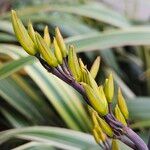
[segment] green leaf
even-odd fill
[[[12,25],[10,21],[4,20],[0,20],[0,30],[4,32],[6,32],[10,34],[14,34]]]
[[[17,114],[12,111],[7,109],[8,108],[1,108],[0,106],[0,110],[2,114],[10,124],[9,126],[7,123],[7,125],[9,128],[11,124],[11,128],[12,127],[18,128],[27,126],[32,125],[34,124],[28,121],[30,120],[28,120],[24,117],[20,115],[17,113]]]
[[[44,11],[49,12],[47,11],[52,11],[65,12],[75,14],[81,16],[87,17],[93,19],[106,23],[110,24],[114,26],[123,28],[131,26],[130,25],[130,24],[126,19],[126,18],[122,16],[118,13],[115,12],[109,8],[105,7],[104,5],[100,3],[96,3],[92,2],[91,4],[90,2],[85,4],[71,5],[66,5],[61,4],[61,8],[59,4],[54,4],[39,6],[26,7],[25,9],[21,9],[18,14],[21,16],[21,15],[26,16],[24,15],[29,15],[41,12],[43,13]],[[0,17],[1,19],[9,17],[10,14],[8,13],[9,14],[5,14]]]
[[[13,149],[14,150],[57,150],[55,148],[50,145],[52,144],[44,143],[44,144],[41,142],[28,142],[28,143],[21,145]]]
[[[132,128],[134,129],[139,128],[149,128],[150,126],[150,118],[149,120],[141,121],[137,121],[137,122],[132,124],[131,127]]]
[[[43,117],[39,111],[36,105],[34,104],[33,103],[32,99],[25,93],[24,93],[23,89],[19,88],[15,82],[15,81],[10,78],[8,78],[0,81],[0,94],[3,99],[0,101],[4,100],[9,104],[12,106],[23,115],[32,122],[38,122],[43,121]]]
[[[12,138],[17,137],[17,138],[29,140],[42,143],[45,144],[50,144],[55,147],[63,149],[70,149],[72,150],[83,149],[100,150],[101,148],[97,145],[92,136],[84,133],[79,132],[61,128],[51,127],[46,127],[42,126],[40,127],[36,126],[34,127],[30,127],[26,128],[7,130],[9,131],[4,131],[0,133],[0,139],[1,143],[2,143]],[[130,150],[131,149],[127,146],[121,143],[120,144],[122,149]]]
[[[13,36],[5,33],[1,33],[0,31],[0,41],[1,43],[10,42],[17,42],[16,38]]]
[[[135,97],[135,98],[128,100],[127,101],[128,106],[129,110],[130,119],[132,119],[136,121],[137,120],[150,120],[150,108],[149,110],[150,102],[150,97]]]
[[[13,73],[19,70],[24,66],[28,64],[29,64],[33,63],[35,59],[33,58],[35,57],[29,56],[28,57],[24,57],[19,59],[20,60],[14,60],[5,64],[1,65],[0,68],[0,80],[5,78],[12,74]]]
[[[91,34],[81,35],[73,37],[68,38],[66,41],[68,44],[74,44],[77,48],[77,50],[78,52],[89,51],[97,49],[103,50],[109,48],[125,46],[130,45],[137,45],[135,46],[142,45],[149,45],[150,41],[150,28],[146,27],[130,27],[130,28],[122,30],[123,29],[118,29],[104,32],[99,34]]]
[[[51,141],[51,144],[56,146],[57,143],[58,148],[60,145],[62,149],[64,146],[72,148],[78,147],[79,148],[84,148],[90,146],[90,144],[95,145],[94,139],[91,138],[91,140],[89,139],[89,135],[84,134],[84,133],[73,131],[66,129],[59,128],[53,127],[40,127],[36,126],[34,127],[30,127],[26,128],[7,130],[9,131],[4,131],[0,133],[0,139],[1,143],[4,142],[9,139],[12,138],[20,136],[21,137],[22,135],[22,138],[29,139],[33,141],[43,142],[50,143]]]

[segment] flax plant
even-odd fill
[[[48,72],[53,74],[71,86],[79,92],[83,97],[85,101],[88,106],[93,124],[93,130],[92,132],[96,142],[105,150],[115,150],[119,149],[118,142],[116,141],[120,140],[121,141],[133,149],[140,150],[148,150],[147,146],[144,142],[129,126],[128,122],[129,114],[128,109],[120,88],[118,90],[118,97],[116,107],[112,110],[112,102],[114,94],[114,86],[113,77],[111,73],[105,81],[104,85],[98,85],[95,80],[95,78],[98,72],[100,64],[100,56],[95,60],[90,70],[88,70],[86,66],[79,57],[78,59],[74,45],[66,46],[62,36],[58,28],[55,29],[55,36],[52,41],[49,34],[47,25],[44,30],[44,37],[43,37],[33,29],[31,22],[28,26],[28,30],[26,29],[21,21],[17,16],[16,12],[12,10],[12,22],[15,34],[18,40],[24,49],[29,55],[33,55],[38,59],[41,64]]]

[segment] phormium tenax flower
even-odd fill
[[[73,45],[67,47],[61,34],[58,28],[55,29],[55,36],[52,41],[49,34],[47,25],[44,30],[44,38],[39,33],[35,32],[30,21],[28,25],[28,29],[26,29],[21,21],[17,16],[16,12],[12,10],[12,22],[15,34],[17,38],[21,45],[28,54],[36,57],[40,62],[43,67],[49,72],[53,74],[77,90],[83,97],[85,101],[88,106],[93,124],[93,128],[92,132],[96,142],[105,150],[115,150],[119,149],[117,140],[121,141],[133,149],[140,150],[148,150],[147,146],[144,142],[128,125],[128,121],[129,115],[127,106],[124,98],[119,87],[118,92],[118,97],[116,106],[113,112],[111,104],[114,96],[114,85],[113,76],[111,73],[105,81],[104,85],[98,85],[95,80],[95,78],[98,72],[100,64],[100,56],[95,60],[90,70],[88,70],[86,66],[79,57],[78,59],[75,49]]]

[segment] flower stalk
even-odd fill
[[[100,64],[100,58],[98,57],[93,64],[90,71],[87,68],[83,63],[81,59],[78,59],[77,55],[74,48],[71,44],[68,49],[64,41],[62,35],[57,27],[55,31],[55,36],[53,42],[51,39],[48,31],[48,27],[45,27],[44,34],[44,38],[38,33],[34,31],[31,22],[28,27],[28,32],[19,18],[17,16],[16,12],[12,10],[12,20],[14,31],[18,40],[24,49],[28,54],[33,55],[37,58],[43,67],[49,72],[53,74],[71,86],[80,93],[83,97],[86,103],[90,107],[91,116],[93,124],[93,135],[96,141],[102,148],[106,150],[115,149],[119,149],[117,139],[121,141],[133,149],[142,150],[148,150],[147,146],[144,142],[133,130],[128,127],[127,122],[129,115],[127,106],[120,89],[118,91],[118,103],[115,108],[115,116],[113,113],[112,107],[112,103],[114,95],[114,85],[113,76],[111,73],[105,81],[104,85],[98,86],[95,80],[95,78],[98,72]],[[112,140],[112,142],[109,141]]]

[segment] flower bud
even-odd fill
[[[81,79],[79,79],[83,82],[88,84],[87,72],[85,68],[81,68]]]
[[[36,33],[36,38],[39,52],[40,52],[42,56],[51,67],[56,67],[58,64],[56,57],[54,55],[44,40],[40,35],[41,34]]]
[[[100,126],[95,126],[94,128],[98,134],[102,142],[105,142],[107,137],[106,135],[102,130]]]
[[[79,64],[81,72],[81,75],[80,82],[88,83],[87,78],[87,73],[86,69],[87,69],[83,62],[82,61],[80,57],[79,60]]]
[[[96,93],[94,89],[91,88],[88,84],[82,83],[81,83],[83,86],[85,90],[87,96],[92,106],[101,116],[106,116],[104,115],[108,114],[108,106],[107,101],[104,100],[100,98],[98,94]]]
[[[59,47],[55,38],[54,39],[53,43],[54,45],[54,51],[55,57],[56,57],[59,64],[62,64],[63,60],[63,58]]]
[[[85,69],[86,68],[81,58],[79,58],[79,63],[80,67]]]
[[[60,32],[58,26],[55,30],[55,34],[57,42],[62,53],[62,56],[65,57],[66,57],[68,52],[67,53],[67,49],[62,36]]]
[[[49,33],[48,27],[47,25],[44,29],[44,40],[48,46],[49,48],[51,45],[51,39]]]
[[[95,129],[93,129],[93,135],[95,140],[97,144],[100,144],[102,142],[100,137]]]
[[[113,138],[111,146],[111,150],[119,150],[119,146],[117,141],[118,140],[114,139]]]
[[[86,68],[87,74],[87,82],[92,88],[95,92],[95,94],[96,92],[98,96],[99,94],[98,86],[96,82],[88,70]]]
[[[109,137],[113,137],[113,132],[111,128],[106,122],[106,121],[97,115],[97,118],[100,125],[102,129]]]
[[[126,120],[127,119],[129,118],[129,114],[128,109],[126,103],[126,102],[123,96],[120,88],[118,90],[118,105],[122,113]]]
[[[106,98],[103,88],[102,84],[101,86],[98,87],[99,91],[99,94],[102,99],[106,101],[107,101]]]
[[[116,105],[115,110],[115,116],[117,119],[119,121],[126,126],[127,124],[125,119],[118,106],[119,105]]]
[[[104,87],[104,91],[106,96],[107,101],[110,103],[112,102],[114,93],[114,86],[113,77],[111,73],[108,78],[109,79],[106,79]]]
[[[75,50],[73,46],[71,46],[69,47],[68,60],[68,64],[69,68],[71,71],[74,77],[77,81],[80,81],[81,76],[81,72],[78,60]]]
[[[37,44],[36,38],[35,35],[35,31],[34,30],[31,22],[29,22],[28,25],[28,31],[29,35],[34,43],[36,48],[38,47]]]
[[[93,109],[92,114],[92,119],[94,126],[99,126],[99,124],[97,118],[96,111],[95,113]]]
[[[99,70],[100,64],[100,57],[97,57],[94,62],[90,70],[90,72],[93,78],[95,78]]]
[[[36,49],[34,44],[26,29],[21,21],[17,16],[16,12],[13,10],[12,9],[11,15],[12,23],[15,34],[17,38],[21,45],[27,53],[31,55],[35,55],[36,53]]]

